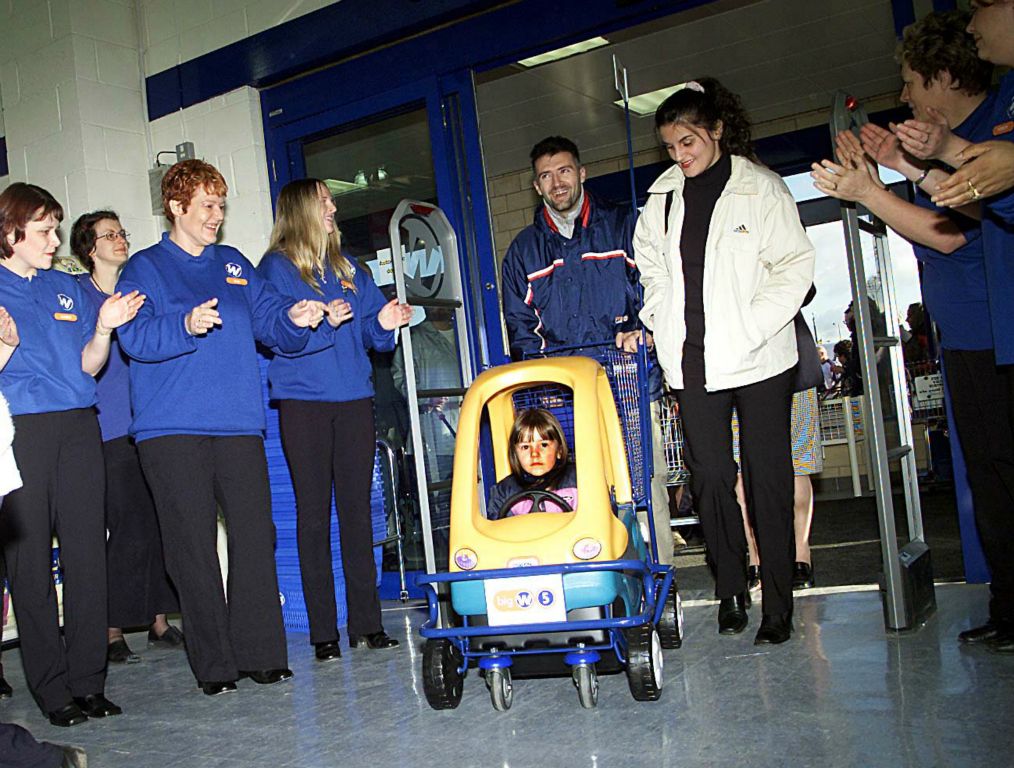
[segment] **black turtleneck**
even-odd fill
[[[684,345],[682,366],[685,386],[703,386],[705,381],[704,350],[705,322],[703,292],[705,249],[714,208],[731,175],[731,155],[723,153],[717,162],[698,176],[686,179],[683,193],[684,217],[680,240],[680,251],[685,289],[685,310],[686,340]]]

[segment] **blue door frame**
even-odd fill
[[[499,322],[499,304],[496,286],[495,261],[471,72],[428,78],[345,101],[334,97],[321,104],[320,94],[341,94],[344,90],[336,70],[330,83],[320,80],[320,72],[313,82],[296,81],[261,92],[272,199],[286,182],[306,176],[302,147],[309,141],[421,107],[427,112],[438,202],[458,234],[462,274],[467,287],[465,308],[473,328],[481,330],[471,354],[476,371],[502,362],[505,356]]]

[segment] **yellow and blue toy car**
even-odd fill
[[[598,673],[625,669],[631,693],[638,700],[657,700],[662,688],[662,648],[678,648],[682,642],[682,613],[672,567],[659,564],[637,521],[628,454],[641,465],[647,450],[639,436],[648,434],[646,386],[639,386],[637,356],[606,348],[600,362],[587,356],[547,357],[488,369],[473,382],[462,403],[457,435],[451,500],[448,573],[421,575],[416,582],[427,591],[430,615],[420,631],[424,638],[423,673],[425,696],[434,709],[454,708],[459,704],[468,667],[475,665],[483,672],[495,708],[506,711],[513,701],[512,670],[520,675],[571,674],[584,708],[597,705]],[[536,513],[494,520],[485,517],[479,477],[479,437],[487,426],[497,481],[509,474],[508,437],[517,412],[532,407],[548,409],[561,423],[577,467],[577,509],[555,513]],[[622,426],[638,424],[634,441]],[[634,480],[648,476],[643,466],[636,467]],[[642,504],[650,504],[649,493],[642,493]]]

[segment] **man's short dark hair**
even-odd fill
[[[991,87],[993,65],[979,58],[974,38],[965,30],[972,16],[969,11],[953,10],[941,12],[933,12],[905,29],[902,41],[898,44],[897,55],[899,62],[907,64],[910,69],[922,77],[925,85],[942,72],[947,72],[962,91],[972,96],[986,92]]]
[[[580,157],[578,149],[575,143],[569,139],[561,136],[551,136],[545,138],[537,143],[531,151],[530,156],[533,170],[538,159],[545,156],[551,156],[559,153],[566,152],[570,153],[574,158],[577,165],[580,166]]]

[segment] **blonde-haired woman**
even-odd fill
[[[388,351],[394,348],[397,328],[408,323],[412,308],[394,300],[387,302],[371,278],[340,252],[340,236],[334,220],[336,209],[326,185],[315,178],[287,183],[278,196],[276,221],[268,251],[258,271],[282,293],[298,299],[315,299],[328,303],[328,322],[319,327],[305,348],[293,356],[277,350],[268,370],[270,396],[279,403],[281,438],[295,492],[297,511],[297,540],[303,590],[316,658],[322,662],[340,657],[330,538],[330,508],[333,488],[338,515],[351,647],[390,648],[399,644],[383,631],[373,555],[370,492],[375,445],[372,370],[367,348]]]

